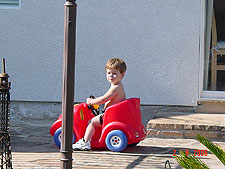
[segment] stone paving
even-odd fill
[[[164,168],[166,160],[170,161],[172,169],[178,169],[180,168],[173,155],[178,155],[179,150],[186,150],[192,153],[196,150],[203,150],[207,149],[194,139],[174,139],[152,138],[147,138],[134,147],[127,147],[124,152],[112,152],[106,149],[98,149],[87,152],[79,151],[73,153],[73,168],[84,169],[82,168],[95,169],[107,168],[124,169],[139,168],[162,169]],[[61,155],[58,148],[54,145],[53,138],[49,133],[49,129],[53,121],[37,120],[11,120],[11,134],[12,154],[13,158],[12,161],[14,169],[33,169],[55,169],[59,168],[60,160]],[[208,151],[208,155],[199,157],[202,159],[213,169],[222,169],[224,167],[218,159]],[[216,142],[224,149],[225,149],[225,142]]]

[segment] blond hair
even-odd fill
[[[108,69],[115,68],[115,69],[120,71],[121,74],[125,73],[127,68],[126,65],[126,64],[122,59],[118,58],[113,58],[108,61],[107,62],[105,66],[105,70]]]

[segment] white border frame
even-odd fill
[[[199,53],[200,57],[198,58],[200,58],[199,63],[200,66],[199,71],[199,95],[198,93],[199,98],[198,99],[200,100],[202,96],[203,89],[204,75],[204,57],[205,53],[204,50],[205,32],[205,3],[206,3],[205,0],[201,0],[200,5],[200,19],[199,36]]]

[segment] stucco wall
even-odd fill
[[[42,0],[22,0],[21,10],[0,10],[0,21],[1,19],[0,28],[0,57],[6,57],[6,70],[10,77],[9,79],[12,83],[11,96],[12,100],[27,101],[59,101],[61,98],[62,70],[63,36],[64,28],[63,24],[64,12],[64,1]]]
[[[128,68],[127,72],[123,81],[127,92],[127,97],[141,97],[141,104],[172,105],[187,105],[191,106],[195,105],[198,97],[199,51],[199,47],[200,1],[192,0],[155,0],[143,1],[117,0],[113,1],[99,0],[89,0],[87,1],[77,0],[78,7],[77,26],[76,78],[75,85],[75,101],[83,101],[91,94],[98,96],[102,94],[108,89],[109,85],[105,78],[104,66],[106,61],[112,57],[121,57],[126,61]],[[64,1],[42,0],[22,0],[22,5],[20,10],[0,10],[0,57],[6,57],[7,68],[12,84],[12,100],[27,101],[61,101],[62,69],[63,39],[63,29]]]
[[[128,97],[141,97],[142,104],[185,105],[195,105],[198,97],[199,50],[200,1],[190,0],[165,0],[133,1],[124,0],[116,1],[108,1],[101,0],[97,1],[79,1],[78,26],[78,37],[76,75],[77,75],[76,88],[76,98],[83,100],[89,95],[93,94],[97,96],[105,92],[108,87],[104,72],[104,65],[107,60],[112,57],[122,57],[127,62],[128,68],[124,81]]]

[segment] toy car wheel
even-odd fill
[[[107,134],[105,141],[107,148],[112,151],[119,152],[124,150],[127,146],[127,138],[126,133],[125,135],[122,131],[118,130],[113,130]]]
[[[57,129],[54,135],[54,141],[56,145],[60,148],[61,144],[61,134],[62,128],[61,127]],[[73,132],[73,144],[75,141],[75,136]]]

